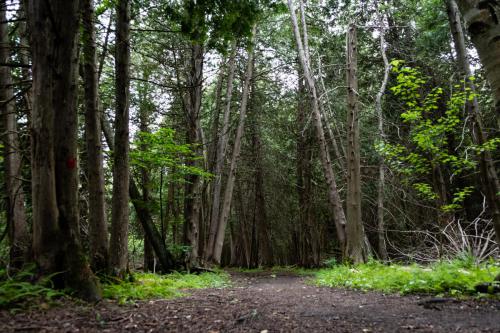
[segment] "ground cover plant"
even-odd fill
[[[344,287],[363,290],[377,290],[385,292],[396,292],[404,294],[425,293],[429,294],[459,296],[476,294],[476,285],[484,283],[492,283],[500,271],[500,267],[497,262],[492,261],[476,265],[472,259],[458,259],[449,261],[442,261],[426,266],[415,264],[405,265],[395,264],[385,265],[377,261],[371,261],[366,264],[354,265],[340,265],[318,271],[315,276],[313,282],[319,286],[338,287]]]
[[[104,298],[117,300],[120,303],[132,302],[136,300],[170,298],[179,297],[185,295],[187,289],[222,288],[230,285],[229,275],[222,272],[212,273],[208,272],[197,275],[193,274],[174,273],[167,275],[161,275],[149,273],[139,273],[134,276],[134,281],[129,282],[109,283],[103,285],[103,294]]]

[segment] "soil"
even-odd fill
[[[222,289],[210,289],[190,291],[188,297],[166,300],[153,300],[122,306],[108,300],[92,306],[70,302],[60,307],[15,314],[0,311],[0,332],[205,332],[360,332],[500,332],[500,301],[461,300],[433,298],[428,296],[403,296],[392,294],[315,287],[305,283],[306,277],[269,273],[249,274],[233,273],[233,287]]]

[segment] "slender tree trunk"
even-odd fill
[[[130,5],[128,0],[118,0],[116,9],[117,13],[116,32],[116,45],[115,64],[116,76],[115,87],[116,91],[115,142],[113,153],[113,187],[111,233],[110,246],[110,264],[111,274],[121,277],[125,276],[127,272],[128,254],[129,190],[130,175],[129,170],[129,96],[130,76],[129,72],[130,60]]]
[[[48,0],[44,1],[29,0],[28,14],[32,41],[34,98],[32,120],[33,151],[32,164],[33,230],[33,251],[41,275],[65,272],[54,277],[57,286],[73,288],[82,299],[93,300],[101,299],[98,283],[89,267],[80,242],[78,199],[77,134],[77,79],[78,63],[77,50],[78,14],[79,3],[73,0],[63,1]]]
[[[200,126],[200,112],[202,97],[203,75],[203,65],[204,59],[203,46],[196,43],[191,44],[191,55],[189,61],[189,71],[187,83],[189,89],[184,96],[185,114],[187,122],[187,143],[193,145],[195,154],[198,157],[204,156],[201,145]],[[187,241],[191,248],[189,258],[189,262],[191,266],[198,264],[199,241],[200,215],[201,197],[201,181],[199,175],[191,174],[186,177],[185,193],[184,214]],[[190,159],[185,163],[191,167],[196,167],[200,163],[195,159]]]
[[[364,242],[365,234],[362,220],[361,201],[361,183],[360,160],[359,125],[359,110],[358,93],[357,70],[357,30],[354,24],[350,24],[348,28],[347,37],[347,84],[348,88],[347,95],[348,99],[347,112],[347,210],[347,225],[346,231],[347,239],[347,253],[350,259],[355,263],[361,263],[367,261],[367,253]]]
[[[4,153],[3,162],[5,170],[4,177],[5,181],[7,217],[10,244],[9,265],[9,269],[20,269],[28,258],[30,246],[30,237],[26,220],[25,203],[25,197],[21,179],[21,170],[22,166],[21,159],[19,137],[17,128],[17,124],[14,95],[12,85],[12,76],[10,67],[0,66],[0,114],[2,118],[2,137],[4,148]],[[7,5],[6,0],[0,0],[0,63],[6,63],[10,62],[10,53],[7,17],[6,15]]]
[[[292,0],[288,0],[288,4],[291,16],[293,30],[300,60],[309,92],[312,96],[312,109],[317,138],[320,148],[320,156],[324,174],[328,188],[330,208],[334,219],[338,238],[342,252],[344,255],[346,240],[345,227],[346,223],[344,211],[338,191],[334,173],[333,170],[328,146],[325,138],[321,116],[319,109],[319,102],[315,85],[315,81],[310,71],[309,62],[306,57],[302,41]]]
[[[230,119],[231,103],[236,62],[235,60],[237,51],[236,42],[233,41],[232,52],[229,59],[227,85],[225,105],[222,129],[218,134],[217,147],[215,157],[215,166],[213,173],[215,176],[213,189],[210,224],[208,239],[205,250],[205,260],[208,262],[212,260],[220,213],[220,203],[222,186],[223,168],[225,157]]]
[[[162,240],[162,237],[160,233],[157,229],[152,218],[149,208],[141,204],[142,200],[142,196],[136,183],[132,177],[130,177],[129,184],[129,194],[139,221],[140,222],[146,236],[149,240],[158,259],[161,266],[161,272],[168,273],[174,269],[175,263],[172,255],[168,250]],[[104,136],[109,147],[114,147],[114,138],[112,135],[109,123],[104,114],[101,120]]]
[[[88,187],[89,197],[89,206],[90,250],[91,264],[94,271],[106,271],[108,267],[108,247],[109,249],[105,201],[103,158],[101,139],[100,111],[98,104],[98,81],[96,63],[96,53],[93,0],[81,0],[81,10],[83,30],[82,41],[83,39],[83,45],[82,49],[83,53],[85,104],[85,133],[87,152]]]
[[[386,89],[390,72],[390,65],[386,54],[385,29],[385,23],[383,15],[382,15],[377,8],[379,27],[379,32],[380,50],[384,66],[384,74],[382,82],[376,97],[376,112],[378,120],[378,130],[379,140],[385,140],[386,137],[384,129],[384,116],[382,106],[382,99]],[[383,157],[379,158],[378,172],[377,195],[377,235],[378,253],[381,259],[385,262],[388,258],[387,249],[385,238],[384,202],[385,194],[385,163]]]
[[[465,40],[456,4],[465,19],[467,30],[478,53],[494,95],[496,114],[500,114],[500,26],[499,22],[500,14],[500,5],[497,1],[458,0],[455,4],[454,0],[447,0],[447,6],[450,24],[460,69],[467,79],[471,74],[470,65],[467,59],[467,50],[465,44]],[[486,198],[490,209],[499,247],[500,245],[500,184],[497,172],[491,152],[485,151],[480,154],[480,171],[486,194]],[[472,118],[474,143],[479,145],[487,142],[487,135],[484,130],[477,100],[475,99],[467,105]],[[473,82],[469,82],[469,88],[475,89]],[[497,279],[500,279],[500,274]]]
[[[242,97],[240,108],[240,116],[232,153],[232,155],[226,187],[224,193],[224,199],[220,216],[218,223],[213,252],[213,263],[220,264],[226,228],[229,218],[237,166],[241,148],[241,140],[243,136],[247,106],[251,80],[253,75],[254,57],[254,45],[256,38],[256,26],[254,25],[252,32],[251,48],[248,53],[248,59],[243,88]]]

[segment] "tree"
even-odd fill
[[[58,274],[54,277],[57,287],[72,287],[79,296],[87,300],[100,300],[100,293],[98,283],[91,271],[80,243],[78,199],[77,136],[76,87],[78,69],[77,48],[78,14],[79,4],[76,0],[63,1],[41,1],[30,0],[28,8],[28,20],[30,28],[33,59],[33,87],[34,95],[32,115],[32,183],[33,229],[33,253],[40,275]]]
[[[128,0],[118,0],[116,7],[117,18],[116,25],[116,43],[115,64],[116,72],[115,91],[116,97],[115,130],[115,134],[113,154],[113,185],[112,214],[110,248],[110,268],[112,274],[122,277],[126,274],[128,261],[128,234],[129,212],[129,183],[130,179],[129,166],[129,120],[130,54],[130,4]]]
[[[89,213],[90,243],[91,262],[92,268],[96,271],[107,271],[109,259],[108,257],[108,231],[106,215],[105,199],[103,159],[101,137],[101,113],[99,108],[98,83],[98,75],[96,65],[96,52],[94,18],[93,0],[81,0],[81,11],[83,28],[82,33],[83,47],[82,45],[84,77],[85,111],[85,133],[87,153],[88,190],[89,194]]]
[[[15,109],[15,98],[13,90],[11,68],[7,66],[0,66],[0,114],[2,118],[3,146],[3,150],[4,154],[3,159],[5,171],[5,180],[7,216],[7,221],[9,233],[10,249],[10,256],[9,265],[11,269],[20,269],[28,258],[30,245],[30,237],[26,218],[25,205],[25,197],[21,179],[21,160],[20,145],[17,124],[17,117]],[[7,16],[7,0],[2,0],[0,3],[0,45],[0,63],[5,64],[10,62],[9,34]]]
[[[500,6],[495,2],[473,1],[458,0],[456,4],[453,0],[447,0],[447,8],[449,16],[450,24],[459,66],[462,73],[468,81],[471,74],[470,66],[468,62],[464,36],[461,25],[459,14],[456,8],[457,3],[466,21],[466,27],[477,50],[493,92],[495,104],[496,114],[500,113],[500,37],[498,17]],[[500,183],[498,179],[497,171],[491,153],[487,150],[483,150],[480,154],[480,169],[482,181],[493,220],[498,242],[500,243]],[[477,99],[468,103],[468,110],[472,117],[473,133],[473,138],[476,144],[481,145],[486,144],[487,138],[478,107]],[[475,91],[473,82],[468,85]]]
[[[215,264],[220,264],[227,223],[228,223],[232,199],[237,166],[241,149],[241,141],[243,136],[250,86],[253,74],[254,58],[254,46],[257,30],[256,25],[254,25],[251,36],[252,36],[250,47],[248,54],[247,65],[245,73],[245,80],[243,85],[238,126],[234,142],[228,177],[224,193],[224,197],[221,214],[219,218],[213,251],[213,260]]]

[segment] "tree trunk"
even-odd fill
[[[215,241],[220,213],[220,203],[222,186],[223,168],[226,150],[230,119],[231,104],[235,67],[235,60],[237,51],[236,42],[233,42],[232,48],[232,52],[229,59],[226,96],[222,130],[218,134],[217,147],[215,155],[215,166],[213,172],[215,176],[213,188],[211,214],[208,241],[206,244],[205,253],[205,259],[208,263],[212,260]]]
[[[162,240],[162,236],[156,227],[150,213],[149,208],[141,204],[142,202],[142,197],[137,185],[132,177],[130,177],[129,184],[129,195],[137,215],[137,217],[143,229],[146,236],[150,241],[156,256],[158,259],[161,266],[161,271],[164,273],[168,273],[174,269],[175,263],[172,255],[168,250]],[[114,147],[114,139],[112,135],[108,120],[103,116],[101,120],[102,128],[108,147]]]
[[[309,62],[304,51],[303,45],[292,0],[288,0],[288,4],[290,11],[293,29],[299,56],[309,92],[312,96],[312,102],[311,100],[314,121],[318,143],[320,147],[320,156],[324,174],[328,188],[330,208],[334,219],[337,233],[337,237],[343,254],[345,253],[346,236],[345,231],[345,227],[346,223],[344,211],[341,200],[339,195],[330,157],[329,149],[325,138],[321,116],[319,109],[319,102],[315,85],[315,81],[310,71]]]
[[[44,1],[29,0],[28,14],[32,41],[34,98],[32,119],[33,153],[32,159],[33,245],[34,256],[41,275],[57,274],[54,278],[57,286],[73,288],[80,297],[87,300],[97,300],[101,298],[98,283],[90,269],[80,243],[78,204],[77,130],[77,77],[78,63],[77,50],[78,14],[78,1],[73,0],[63,1],[48,0]]]
[[[194,42],[191,46],[191,54],[189,64],[189,71],[187,83],[189,89],[184,96],[185,115],[187,123],[187,143],[193,146],[196,159],[188,159],[185,164],[190,167],[194,167],[199,166],[198,158],[203,156],[200,132],[200,111],[202,99],[203,73],[203,65],[204,59],[203,46]],[[191,248],[188,260],[191,266],[198,264],[199,239],[201,195],[201,183],[200,176],[195,174],[191,174],[186,177],[184,211],[184,217],[186,229],[186,239]]]
[[[250,49],[248,52],[248,59],[243,88],[240,109],[240,116],[232,153],[232,155],[226,187],[224,193],[224,199],[220,216],[217,227],[217,231],[213,251],[213,263],[220,264],[226,228],[229,218],[237,166],[241,148],[241,140],[243,136],[247,106],[251,80],[253,75],[254,57],[254,45],[256,38],[256,26],[254,25],[252,32],[252,36]]]
[[[108,251],[109,247],[108,238],[108,231],[106,215],[105,198],[103,160],[101,137],[100,112],[98,104],[98,81],[96,63],[96,53],[93,0],[81,0],[81,10],[83,30],[83,45],[82,49],[83,53],[85,108],[85,133],[87,153],[88,190],[89,194],[89,216],[90,250],[91,265],[94,271],[106,271],[108,268]]]
[[[470,81],[471,71],[467,56],[467,50],[459,13],[459,9],[466,21],[466,27],[477,50],[494,94],[496,114],[500,114],[500,26],[499,22],[500,8],[499,2],[485,1],[447,0],[446,3],[449,20],[459,67],[472,91],[475,91],[474,83]],[[500,247],[500,184],[494,161],[490,151],[480,152],[480,173],[487,200],[492,217],[497,238],[497,242]],[[472,130],[474,143],[479,146],[487,141],[487,135],[484,130],[480,111],[477,99],[468,102],[467,108],[472,120]],[[500,280],[500,275],[496,278]]]
[[[347,37],[347,84],[348,88],[347,95],[348,102],[347,109],[347,205],[347,223],[346,233],[347,239],[347,255],[355,264],[366,262],[367,258],[367,253],[366,246],[364,242],[365,234],[362,220],[361,201],[361,183],[360,160],[359,125],[359,111],[358,92],[357,69],[357,30],[355,24],[350,24],[348,28]]]
[[[388,260],[387,248],[385,238],[384,202],[385,194],[385,165],[383,157],[379,157],[378,171],[377,196],[377,235],[378,253],[381,260],[386,261]],[[379,30],[380,50],[384,66],[384,76],[378,93],[376,97],[376,112],[378,120],[378,130],[379,140],[385,140],[386,137],[384,129],[384,116],[382,106],[382,98],[386,89],[390,72],[390,65],[386,54],[385,29],[385,24],[383,15],[379,12],[380,8],[377,8],[378,19],[379,23]]]
[[[30,238],[26,219],[25,204],[25,197],[21,179],[21,169],[22,167],[15,106],[15,100],[12,85],[12,75],[10,67],[0,66],[0,114],[2,118],[2,135],[4,155],[3,161],[5,170],[4,174],[6,195],[7,220],[9,235],[10,246],[9,263],[9,269],[19,270],[28,258]],[[6,63],[10,62],[10,53],[7,17],[6,15],[7,5],[6,0],[0,0],[0,63]]]
[[[128,252],[129,192],[130,173],[129,172],[129,97],[130,75],[129,71],[130,61],[130,5],[128,0],[118,0],[116,9],[117,13],[116,32],[116,45],[115,64],[116,76],[115,85],[116,93],[115,136],[115,143],[113,153],[113,187],[111,233],[110,246],[110,269],[112,274],[123,278],[127,274]]]

